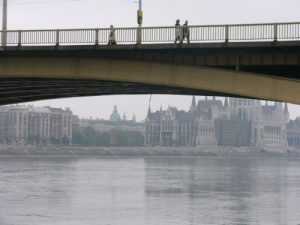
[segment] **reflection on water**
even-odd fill
[[[52,224],[73,225],[87,225],[106,224],[114,225],[171,224],[188,225],[199,224],[300,224],[300,161],[283,158],[262,159],[254,158],[167,158],[80,158],[13,158],[0,158],[0,225],[48,225]]]

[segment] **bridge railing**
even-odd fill
[[[285,23],[280,24],[277,24],[278,35],[278,39],[286,39],[284,40],[291,39],[289,40],[295,39],[299,39],[300,37],[300,23]]]
[[[209,26],[190,26],[188,27],[190,35],[190,41],[193,42],[216,41],[221,41],[225,40],[225,31],[226,29],[224,25],[213,25]],[[147,28],[142,28],[142,43],[173,43],[175,39],[175,27],[145,27]]]
[[[229,27],[228,40],[234,41],[253,40],[275,40],[274,32],[276,24],[250,24],[248,25],[232,25]]]
[[[300,40],[300,22],[295,23],[276,23],[254,24],[219,25],[189,26],[190,40],[191,43],[211,42],[231,42],[262,41]],[[110,30],[108,27],[103,29],[72,29],[50,30],[16,30],[0,31],[0,41],[1,45],[15,46],[56,45],[106,45],[108,42]],[[141,28],[141,43],[145,44],[174,43],[175,37],[175,26],[169,27],[147,27]],[[116,28],[115,33],[117,44],[133,44],[137,43],[138,28]]]

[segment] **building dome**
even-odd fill
[[[110,121],[112,121],[117,122],[121,120],[120,114],[118,112],[117,107],[115,104],[114,109],[110,117]]]

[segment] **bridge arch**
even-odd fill
[[[48,86],[49,95],[40,88],[40,84],[35,85],[34,80],[37,79],[47,82],[47,80],[66,81],[61,84],[72,88],[71,82],[75,81],[100,82],[110,82],[132,84],[136,85],[128,91],[125,86],[118,89],[118,94],[157,93],[166,93],[163,89],[175,90],[168,93],[200,93],[218,95],[241,96],[245,97],[287,102],[300,104],[300,81],[296,80],[271,76],[236,71],[184,65],[165,64],[161,63],[126,60],[107,59],[83,56],[50,57],[18,56],[2,58],[0,62],[0,74],[2,86],[0,93],[4,98],[7,94],[1,94],[2,90],[7,90],[7,84],[12,84],[14,80],[19,80],[18,87],[21,95],[27,95],[32,96],[27,98],[10,98],[10,101],[1,101],[4,103],[11,103],[30,100],[36,100],[87,95],[116,94],[116,92],[107,90],[101,94],[101,90],[93,92],[89,92],[89,86],[85,90],[81,89],[82,94],[71,88],[60,89],[60,93],[56,93],[57,86]],[[22,84],[32,82],[31,88],[25,88],[22,93]],[[151,86],[159,87],[152,92]],[[12,90],[10,96],[17,96]],[[33,89],[40,90],[38,95]],[[56,94],[51,95],[51,91]]]

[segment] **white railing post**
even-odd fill
[[[22,32],[20,29],[18,32],[18,46],[20,47],[22,44]]]
[[[277,42],[278,38],[278,25],[276,22],[274,25],[274,29],[273,27],[274,31],[274,42]]]
[[[229,25],[225,25],[225,43],[228,43],[229,39]]]
[[[99,29],[95,29],[95,45],[98,45],[99,43]]]
[[[56,30],[56,46],[59,46],[60,40],[59,41],[60,37],[59,30]]]

